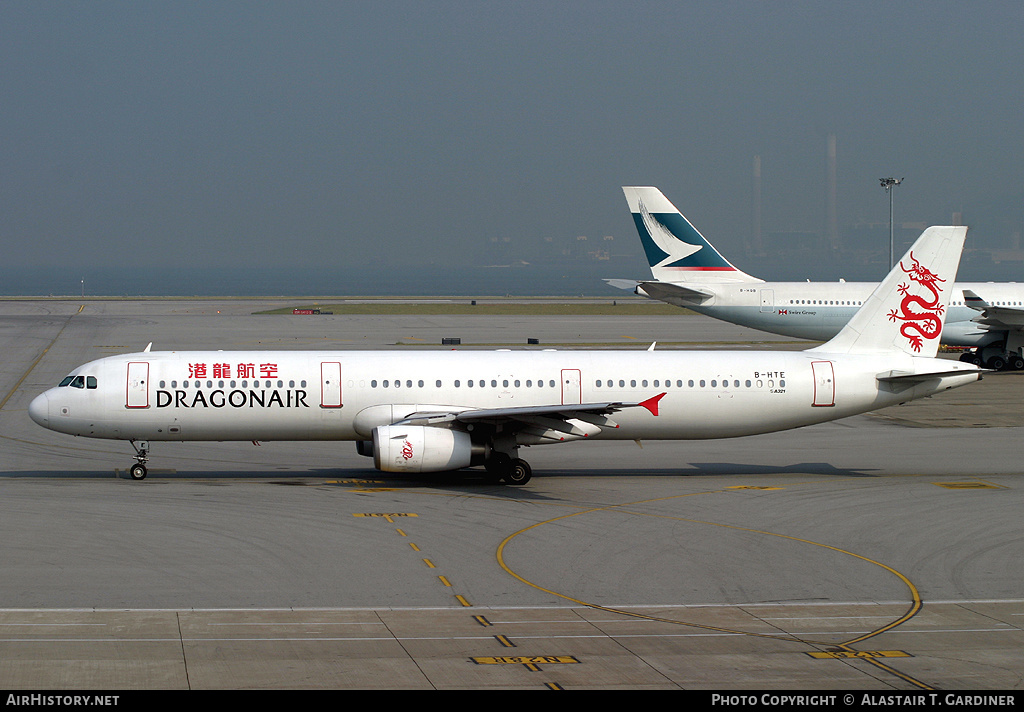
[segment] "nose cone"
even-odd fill
[[[28,411],[31,419],[39,425],[45,427],[49,428],[49,404],[47,394],[44,392],[33,399],[29,406]]]

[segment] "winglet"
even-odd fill
[[[984,300],[971,290],[964,289],[963,293],[966,306],[979,311],[983,311],[992,305]]]
[[[650,411],[654,416],[658,416],[659,414],[658,410],[659,402],[666,394],[665,392],[641,402],[638,405],[643,407]]]

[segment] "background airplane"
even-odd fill
[[[767,282],[743,272],[728,262],[656,187],[622,187],[651,268],[653,280],[607,279],[608,284],[729,322],[772,333],[819,341],[833,338],[875,289],[877,282]],[[954,287],[941,339],[943,344],[971,348],[960,359],[995,369],[1024,369],[1024,283],[956,283]],[[910,267],[913,260],[904,257],[904,264]]]
[[[382,471],[406,473],[439,472],[482,464],[493,479],[521,485],[531,479],[531,467],[517,455],[521,447],[598,439],[706,439],[774,432],[832,420],[931,395],[978,380],[981,372],[976,365],[936,358],[938,340],[967,228],[934,226],[925,231],[911,250],[918,268],[909,274],[897,265],[834,339],[809,351],[719,352],[581,350],[577,351],[297,352],[225,351],[137,353],[106,357],[83,365],[31,402],[28,415],[41,426],[70,435],[130,441],[136,453],[130,476],[144,479],[151,441],[349,440]]]

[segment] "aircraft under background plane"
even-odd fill
[[[836,335],[878,285],[870,282],[767,282],[744,273],[727,261],[656,187],[622,187],[652,270],[653,280],[607,279],[608,284],[725,321],[772,333],[824,342]],[[958,283],[954,285],[941,341],[946,345],[972,348],[960,359],[998,370],[1007,367],[1024,370],[1024,283]],[[913,259],[902,260],[908,273],[916,268]]]
[[[102,358],[83,365],[31,402],[28,413],[35,422],[49,429],[78,436],[130,441],[136,452],[131,477],[145,478],[150,441],[349,440],[382,471],[404,473],[439,472],[483,464],[492,479],[520,485],[530,480],[531,467],[517,455],[520,447],[591,439],[676,440],[736,437],[789,429],[829,421],[928,396],[980,379],[977,365],[936,358],[938,338],[966,234],[966,227],[932,227],[925,231],[906,256],[919,267],[909,275],[897,265],[835,339],[806,351],[630,351],[619,350],[374,352],[294,351],[143,352]]]

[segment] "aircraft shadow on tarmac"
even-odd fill
[[[492,485],[481,468],[447,473],[433,473],[416,476],[388,474],[372,469],[324,468],[289,472],[260,470],[212,471],[190,470],[151,470],[147,480],[239,480],[243,479],[276,480],[284,484],[307,484],[306,480],[327,478],[348,481],[359,480],[387,485],[408,487],[427,486]],[[840,468],[826,462],[777,465],[711,462],[707,463],[688,463],[687,467],[671,468],[613,468],[578,470],[574,469],[548,469],[534,474],[535,480],[554,477],[571,478],[624,477],[672,477],[807,474],[843,477],[877,477],[872,470]],[[0,478],[80,479],[130,479],[126,470],[81,470],[77,471],[16,471],[0,472]],[[511,492],[529,490],[525,487],[508,487]]]

